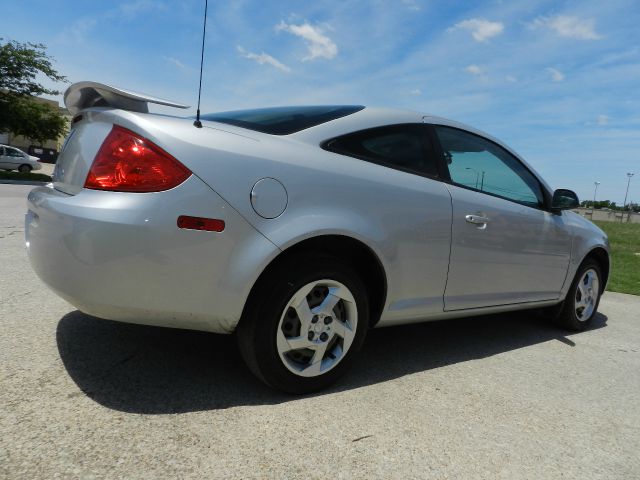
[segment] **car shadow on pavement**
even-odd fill
[[[64,316],[57,326],[57,342],[60,355],[66,369],[82,392],[70,393],[71,397],[85,394],[103,406],[125,412],[148,414],[178,413],[228,408],[233,406],[275,404],[300,398],[276,392],[255,379],[244,364],[233,336],[164,328],[142,326],[102,320],[74,311]],[[315,395],[323,395],[379,383],[405,375],[490,356],[552,340],[560,341],[570,348],[576,346],[566,335],[547,320],[529,313],[517,312],[506,314],[417,324],[370,330],[360,356],[347,374],[336,386]],[[606,327],[607,316],[598,313],[593,329]]]

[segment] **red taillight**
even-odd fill
[[[117,125],[115,125],[104,141],[95,158],[86,179],[84,187],[90,189],[129,192],[155,192],[171,189],[186,180],[191,175],[191,171],[166,152],[148,140],[131,131]]]
[[[225,223],[223,220],[188,216],[179,216],[177,220],[177,226],[184,229],[201,230],[221,232],[225,229]]]

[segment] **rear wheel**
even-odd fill
[[[22,173],[29,173],[32,169],[33,168],[29,165],[25,164],[19,166],[18,171]]]
[[[579,331],[584,330],[591,325],[596,314],[602,292],[603,285],[601,270],[599,265],[595,260],[587,259],[580,267],[577,272],[569,291],[562,305],[560,313],[557,319],[559,325],[568,329]]]
[[[325,388],[339,378],[346,370],[363,343],[368,325],[368,305],[365,288],[356,272],[347,264],[333,257],[314,256],[291,258],[269,275],[253,295],[237,331],[240,349],[247,364],[254,374],[274,388],[291,393],[301,394]]]

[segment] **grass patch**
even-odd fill
[[[28,181],[51,182],[52,180],[51,176],[45,174],[37,173],[24,173],[11,171],[11,172],[4,171],[0,171],[0,180],[9,180]]]
[[[611,246],[612,268],[611,274],[608,285],[608,290],[618,292],[636,295],[640,295],[640,224],[607,222],[599,221],[595,223],[608,235]]]

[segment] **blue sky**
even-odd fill
[[[622,203],[629,170],[638,174],[632,180],[629,198],[640,203],[640,4],[637,0],[534,1],[336,0],[296,1],[210,0],[202,107],[205,112],[257,106],[292,104],[348,103],[409,108],[466,122],[503,140],[530,162],[553,186],[572,188],[585,200],[593,197],[594,181],[601,181],[597,197]],[[196,105],[203,7],[202,0],[42,1],[2,2],[2,38],[46,43],[59,71],[72,81],[95,80]]]

